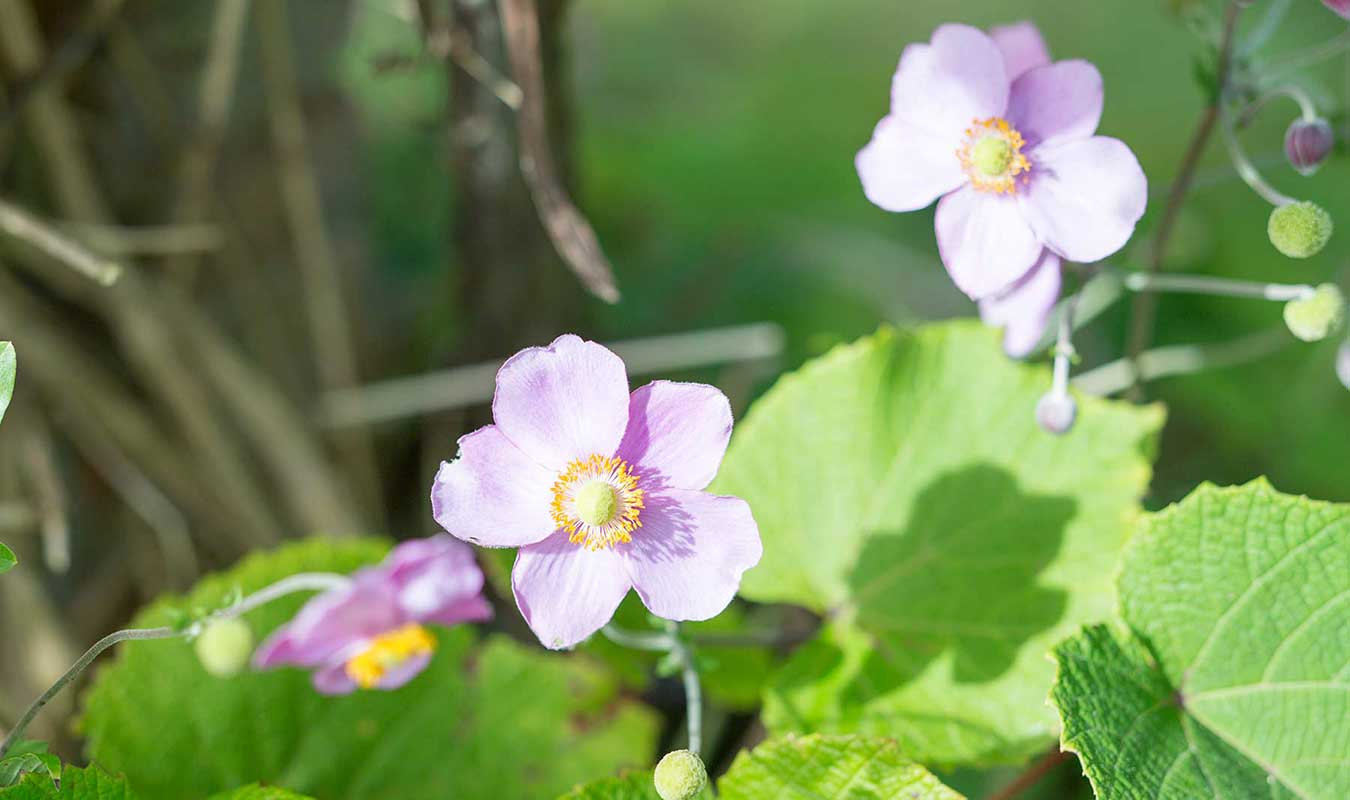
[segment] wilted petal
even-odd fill
[[[630,401],[628,429],[617,455],[630,464],[645,490],[661,486],[698,490],[707,486],[715,476],[727,447],[733,423],[730,405],[725,395],[715,387],[703,384],[656,381],[633,392]]]
[[[935,227],[942,261],[956,285],[972,299],[980,300],[1005,290],[1027,273],[1040,257],[1043,248],[1013,197],[978,191],[968,186],[947,196],[938,204]]]
[[[1018,204],[1041,241],[1065,259],[1084,263],[1098,261],[1118,251],[1130,239],[1147,203],[1147,180],[1135,156],[1125,144],[1112,138],[1093,137],[1086,139],[1046,143],[1031,150],[1032,178],[1018,193]]]
[[[622,549],[634,585],[646,607],[657,616],[671,620],[703,620],[718,615],[737,593],[743,573],[758,563],[763,551],[758,529],[747,503],[741,499],[688,491],[670,490],[649,495],[642,516],[642,527],[634,532],[632,542]]]
[[[1014,81],[1028,70],[1050,63],[1051,59],[1048,49],[1041,34],[1035,25],[1028,20],[1004,26],[996,26],[990,30],[989,35],[1001,53],[1009,80]]]
[[[942,195],[958,187],[965,179],[956,151],[960,141],[959,134],[943,134],[887,116],[877,125],[871,141],[857,154],[855,165],[866,196],[874,204],[888,211],[899,212],[918,210],[929,205]]]
[[[495,426],[487,426],[459,439],[459,457],[453,462],[442,463],[434,483],[431,497],[433,516],[439,525],[458,538],[489,547],[513,547],[540,541],[551,533],[555,526],[549,513],[550,491],[557,474],[530,459]]]
[[[596,343],[569,334],[559,337],[546,348],[526,348],[507,360],[497,374],[492,416],[499,430],[528,457],[555,471],[563,469],[570,461],[595,454],[610,455],[616,450],[626,427],[629,390],[624,364],[614,353]]]
[[[1102,78],[1096,67],[1086,61],[1073,60],[1058,62],[1030,70],[1012,84],[1007,119],[1023,136],[1029,148],[1045,143],[1090,137],[1097,129],[1103,109],[1104,91]]]
[[[616,609],[632,585],[622,559],[612,548],[592,550],[570,542],[566,531],[559,531],[544,541],[520,548],[512,574],[512,583],[517,604],[525,620],[542,644],[551,649],[570,648],[592,635],[611,620]]]
[[[1015,358],[1021,358],[1031,353],[1042,337],[1047,323],[1061,290],[1061,259],[1046,249],[1031,272],[1006,291],[996,296],[980,301],[979,306],[981,317],[987,325],[1004,327],[1004,347],[1007,354]]]
[[[948,24],[939,27],[934,33],[929,44],[913,44],[904,50],[892,83],[892,116],[909,128],[929,130],[937,137],[950,139],[953,150],[958,146],[961,132],[975,120],[1002,115],[1006,108],[1010,83],[1004,67],[1002,55],[988,35],[972,26]]]

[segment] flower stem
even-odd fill
[[[1019,777],[995,794],[990,796],[989,800],[1009,800],[1019,795],[1036,784],[1048,773],[1065,761],[1072,757],[1071,753],[1062,750],[1057,745],[1032,764]]]
[[[120,630],[106,636],[91,647],[61,676],[34,701],[0,744],[0,758],[4,757],[43,708],[63,689],[77,678],[105,651],[120,642],[179,638],[197,634],[206,624],[235,618],[283,596],[297,592],[323,590],[339,587],[349,581],[345,576],[325,573],[302,573],[285,578],[245,598],[239,603],[210,615],[204,620],[182,629],[165,627]]]
[[[1249,187],[1270,204],[1277,207],[1296,202],[1294,198],[1285,195],[1273,187],[1264,177],[1248,156],[1237,136],[1232,116],[1226,109],[1221,111],[1223,135],[1233,164],[1238,174]]]
[[[1281,76],[1336,56],[1345,51],[1350,49],[1350,31],[1346,31],[1314,47],[1300,49],[1298,52],[1279,60],[1272,61],[1268,66],[1268,75],[1272,77]]]
[[[652,633],[629,631],[618,627],[612,624],[605,625],[601,632],[604,636],[619,645],[639,650],[658,652],[666,652],[673,649],[673,638],[667,633]]]
[[[702,731],[702,705],[701,684],[691,645],[681,637],[678,623],[670,622],[667,628],[672,641],[671,653],[681,662],[682,676],[686,698],[687,714],[688,747],[690,751],[701,757]]]
[[[1154,234],[1149,251],[1147,270],[1151,273],[1159,272],[1171,237],[1207,144],[1219,119],[1220,105],[1228,83],[1238,17],[1244,6],[1237,2],[1230,2],[1226,11],[1217,72],[1218,87],[1192,137],[1172,185],[1166,205]],[[1149,292],[1136,295],[1132,304],[1127,357],[1135,362],[1148,347],[1152,337],[1156,311],[1156,296]],[[1137,385],[1130,387],[1138,400],[1139,391]],[[1140,372],[1136,363],[1135,374]]]
[[[1194,275],[1160,275],[1143,272],[1133,272],[1124,275],[1123,284],[1127,290],[1138,292],[1165,292],[1199,294],[1260,299],[1282,302],[1306,299],[1315,293],[1314,287],[1300,284],[1296,285],[1245,281]]]
[[[1137,359],[1123,358],[1081,374],[1073,383],[1082,392],[1090,395],[1109,396],[1129,389],[1143,382],[1169,376],[1188,374],[1210,369],[1232,366],[1256,360],[1274,353],[1293,340],[1285,328],[1281,327],[1227,342],[1201,345],[1184,345],[1161,347],[1142,353]]]

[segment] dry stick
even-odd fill
[[[1229,78],[1237,20],[1242,7],[1237,0],[1232,0],[1227,8],[1222,37],[1216,78],[1218,85],[1192,137],[1172,185],[1164,211],[1149,247],[1146,269],[1149,273],[1156,273],[1161,269],[1169,242],[1206,147],[1217,126],[1224,89]],[[1137,368],[1140,355],[1148,348],[1152,338],[1157,309],[1157,297],[1152,293],[1145,292],[1136,295],[1131,304],[1131,320],[1127,348],[1127,357]],[[1142,386],[1137,380],[1130,392],[1130,400],[1142,400]]]
[[[199,91],[194,134],[185,151],[179,176],[179,187],[173,209],[173,219],[177,224],[198,223],[206,220],[212,200],[211,185],[235,91],[250,0],[221,0],[216,5],[209,43]],[[201,260],[188,254],[169,260],[169,266],[182,272],[174,277],[189,287]]]
[[[51,56],[30,74],[23,77],[14,86],[6,103],[0,107],[0,127],[7,126],[29,100],[46,84],[58,81],[82,66],[114,23],[125,0],[96,0],[73,32],[56,48]]]
[[[609,303],[616,303],[620,297],[611,265],[604,253],[593,228],[573,202],[560,181],[549,139],[538,15],[535,0],[500,0],[499,8],[513,76],[523,95],[517,118],[520,169],[531,194],[539,216],[555,247],[582,283],[592,294]]]
[[[113,328],[132,367],[140,374],[145,389],[165,405],[198,455],[198,469],[208,474],[210,487],[227,498],[226,506],[238,519],[238,532],[261,546],[278,540],[284,527],[269,512],[269,506],[249,470],[248,461],[212,411],[211,399],[177,350],[178,337],[152,311],[157,304],[152,288],[130,272],[114,287],[91,294],[57,279],[49,285],[102,315]],[[65,216],[75,221],[108,224],[113,222],[98,188],[93,169],[63,98],[48,84],[35,95],[24,112],[45,165],[55,184],[57,202]],[[15,70],[33,69],[42,60],[42,41],[27,0],[0,0],[0,15],[7,21],[0,29],[0,53]]]
[[[265,2],[259,6],[257,20],[275,157],[278,163],[284,209],[294,240],[313,352],[317,362],[321,389],[326,391],[358,385],[359,378],[352,323],[345,306],[339,262],[325,224],[319,184],[307,152],[305,122],[302,113],[285,3]],[[333,438],[370,510],[377,513],[382,507],[374,447],[366,430],[338,432]]]
[[[1038,782],[1048,773],[1064,762],[1071,758],[1072,754],[1055,746],[1048,752],[1034,763],[1015,780],[988,798],[988,800],[1010,800],[1033,786]]]
[[[53,573],[64,574],[70,565],[69,523],[66,511],[68,503],[66,490],[54,458],[51,431],[40,410],[25,417],[23,455],[27,476],[41,516],[40,530],[45,564]]]
[[[118,280],[122,272],[120,265],[93,252],[86,247],[61,233],[54,227],[19,207],[0,199],[0,231],[40,250],[54,260],[102,286],[109,286]]]

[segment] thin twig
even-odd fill
[[[499,7],[513,76],[524,95],[517,119],[520,169],[532,196],[539,217],[558,252],[589,291],[606,302],[617,303],[620,297],[611,264],[605,255],[593,228],[575,204],[562,184],[554,159],[545,104],[545,86],[540,48],[540,30],[535,0],[500,0]]]
[[[1108,396],[1127,390],[1139,381],[1150,381],[1165,377],[1242,364],[1268,356],[1294,341],[1285,328],[1281,327],[1225,342],[1201,345],[1180,345],[1161,347],[1147,351],[1135,359],[1123,358],[1084,373],[1074,380],[1073,385],[1086,394]]]
[[[73,237],[85,242],[98,251],[119,256],[146,256],[212,252],[223,246],[223,234],[217,226],[209,224],[186,224],[155,226],[123,226],[88,223],[67,223],[62,226]]]
[[[66,508],[68,504],[65,487],[55,461],[50,430],[40,411],[26,415],[24,446],[24,462],[41,520],[40,529],[44,562],[52,572],[63,575],[70,567],[70,532]]]
[[[473,45],[472,37],[463,29],[454,25],[437,13],[433,3],[429,0],[417,0],[418,18],[427,54],[437,60],[451,59],[467,75],[485,87],[506,106],[514,111],[519,111],[524,95],[519,86],[496,70],[488,60],[481,55]]]
[[[102,286],[109,286],[116,282],[122,273],[122,266],[97,254],[75,240],[64,235],[54,226],[43,221],[19,207],[0,198],[0,231],[37,249],[54,260]]]
[[[988,800],[1010,800],[1035,785],[1048,773],[1066,761],[1072,758],[1072,753],[1062,750],[1057,746],[1029,766],[1018,778],[989,797]]]
[[[416,376],[393,379],[325,395],[319,413],[321,425],[332,426],[367,425],[480,404],[491,399],[500,359]],[[784,333],[776,323],[755,323],[746,325],[615,342],[607,345],[625,361],[631,376],[658,374],[706,367],[724,363],[769,361],[781,355],[784,345]]]
[[[0,128],[8,125],[22,110],[27,101],[36,95],[45,85],[58,82],[84,64],[94,52],[115,21],[125,0],[96,0],[75,29],[36,70],[11,85],[5,105],[0,106]]]
[[[1147,272],[1156,273],[1161,269],[1170,240],[1203,154],[1219,120],[1220,106],[1230,73],[1237,20],[1243,6],[1236,0],[1232,0],[1227,7],[1221,41],[1216,79],[1218,87],[1205,110],[1188,146],[1174,181],[1163,213],[1150,244],[1146,266]],[[1157,299],[1152,293],[1137,294],[1131,305],[1131,318],[1127,349],[1128,361],[1138,367],[1137,360],[1150,344],[1156,317]],[[1132,399],[1142,399],[1137,383],[1131,390]]]

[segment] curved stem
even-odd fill
[[[1222,131],[1231,159],[1238,174],[1251,189],[1272,205],[1277,207],[1296,202],[1295,199],[1281,193],[1268,182],[1252,162],[1238,139],[1231,114],[1225,109],[1221,109]]]
[[[1287,84],[1273,88],[1250,102],[1245,106],[1236,121],[1236,127],[1245,128],[1263,108],[1276,99],[1283,97],[1289,98],[1299,106],[1301,119],[1305,122],[1314,122],[1318,117],[1315,101],[1305,90],[1295,84]]]
[[[683,685],[686,697],[688,745],[690,751],[701,757],[702,733],[702,707],[701,684],[692,648],[680,635],[678,623],[670,622],[668,628],[672,643],[671,652],[681,661]]]
[[[1198,294],[1259,299],[1281,302],[1307,299],[1315,293],[1315,288],[1308,285],[1299,285],[1254,282],[1195,275],[1157,275],[1144,272],[1132,272],[1124,276],[1123,284],[1126,289],[1137,292],[1165,292]]]
[[[0,744],[0,759],[4,756],[19,739],[41,710],[63,689],[77,678],[107,649],[123,641],[170,639],[194,635],[211,622],[233,619],[283,596],[302,591],[319,591],[342,587],[350,580],[343,575],[327,573],[302,573],[287,577],[245,598],[237,604],[212,614],[205,619],[184,629],[165,627],[120,630],[106,636],[91,647],[61,676],[32,703]]]
[[[639,650],[658,652],[665,652],[672,649],[673,639],[669,634],[630,631],[617,627],[611,623],[603,627],[601,631],[604,636],[619,645]]]
[[[1303,49],[1298,52],[1279,60],[1272,61],[1269,65],[1267,73],[1271,76],[1278,76],[1286,74],[1336,56],[1350,49],[1350,29],[1316,46]]]

